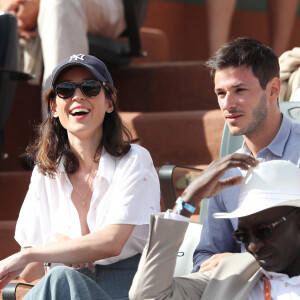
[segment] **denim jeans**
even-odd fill
[[[109,265],[96,265],[94,274],[87,268],[85,268],[78,270],[63,266],[58,266],[54,268],[32,289],[27,294],[24,298],[26,300],[40,300],[38,299],[45,300],[53,299],[60,300],[77,299],[92,300],[101,299],[106,300],[111,299],[124,300],[128,300],[128,293],[134,276],[136,272],[141,255],[139,254],[125,260]]]

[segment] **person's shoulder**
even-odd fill
[[[130,150],[137,153],[142,153],[140,154],[144,153],[148,153],[149,155],[149,151],[145,148],[137,144],[131,144],[131,148]]]
[[[143,169],[148,169],[152,167],[153,166],[153,162],[150,154],[148,150],[141,146],[136,144],[131,144],[131,147],[129,151],[124,155],[120,157],[116,158],[117,164],[124,167],[125,165],[131,168],[133,167],[137,167]]]
[[[299,135],[300,135],[300,123],[297,123],[291,122],[292,126],[291,125],[291,130],[294,134]]]
[[[292,154],[293,156],[298,155],[299,151],[296,150],[299,149],[300,143],[300,123],[296,123],[292,122],[291,121],[290,130],[288,133],[288,137],[285,146],[288,149],[284,150],[290,155]]]
[[[151,155],[150,155],[149,151],[145,148],[139,145],[135,144],[131,144],[131,147],[129,151],[126,155],[126,156],[130,157],[134,157],[139,158],[143,160],[148,160],[150,159],[152,161]]]
[[[51,180],[55,179],[58,174],[56,173],[51,176],[49,174],[45,174],[45,175],[40,171],[37,165],[35,165],[32,172],[31,177],[31,181],[40,182],[44,181]],[[59,171],[58,173],[60,173]]]
[[[31,178],[40,179],[45,177],[39,170],[37,165],[35,165],[32,172]]]
[[[35,166],[31,174],[30,180],[30,184],[29,189],[33,191],[38,194],[44,189],[47,184],[47,175],[45,175],[40,172],[38,168],[38,166]]]

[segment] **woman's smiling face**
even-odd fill
[[[62,126],[67,130],[69,138],[71,134],[81,139],[92,138],[102,138],[102,126],[105,114],[113,111],[113,103],[105,97],[105,92],[103,87],[98,95],[94,97],[88,97],[83,94],[79,87],[77,87],[73,96],[64,100],[57,95],[55,95],[55,100],[52,104],[52,108],[53,116],[59,119]],[[84,67],[72,67],[62,72],[56,82],[56,84],[63,82],[71,82],[77,84],[79,84],[86,80],[96,80],[93,74]]]

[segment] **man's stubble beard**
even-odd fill
[[[246,126],[247,127],[242,129],[238,132],[234,133],[232,133],[232,135],[237,136],[243,135],[247,136],[251,136],[253,134],[261,134],[261,131],[262,132],[269,112],[267,104],[267,98],[265,94],[265,92],[261,97],[259,104],[256,108],[254,108],[251,114],[252,115],[252,119],[251,123]]]

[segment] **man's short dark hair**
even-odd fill
[[[265,89],[268,82],[272,79],[279,76],[279,63],[278,58],[272,50],[272,49],[255,39],[246,37],[240,37],[223,45],[206,63],[206,65],[211,71],[212,75],[214,75],[216,71],[229,67],[240,67],[245,66],[251,68],[254,75],[259,81],[261,88]]]

